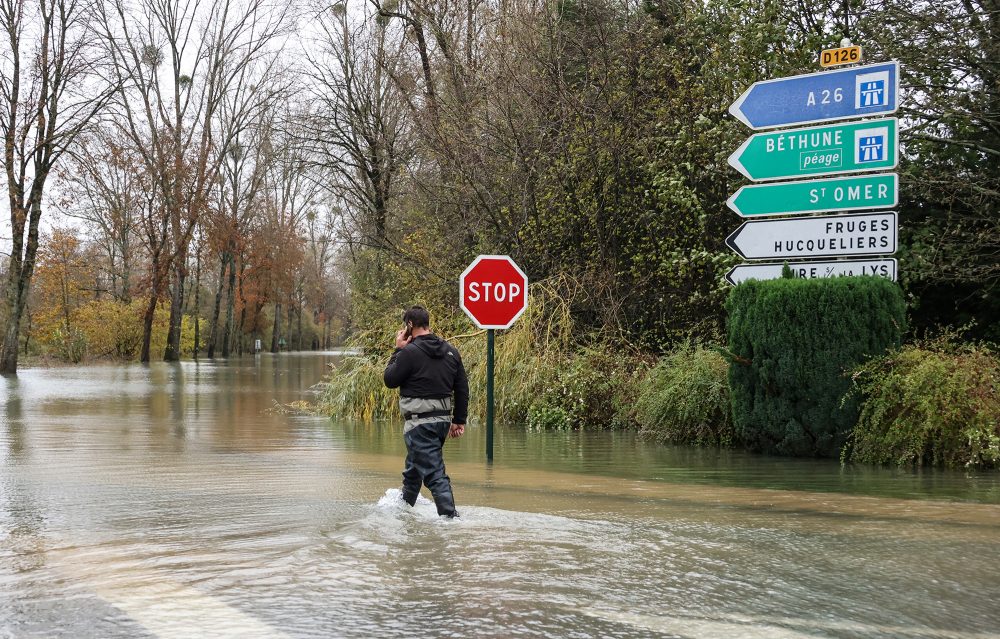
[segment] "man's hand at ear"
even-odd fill
[[[405,335],[407,333],[406,329],[400,329],[396,334],[395,340],[395,344],[396,348],[402,349],[412,341],[412,336]]]

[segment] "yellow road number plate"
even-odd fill
[[[820,57],[820,65],[825,68],[860,62],[862,58],[862,47],[858,46],[851,46],[839,48],[822,50]]]

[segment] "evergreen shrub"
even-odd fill
[[[849,372],[869,358],[883,355],[888,349],[899,346],[905,323],[905,305],[899,286],[887,280],[871,276],[818,279],[785,278],[767,281],[751,280],[735,287],[727,300],[729,349],[732,359],[729,370],[734,424],[737,435],[752,449],[764,452],[800,456],[837,456],[859,416],[858,397],[845,398],[850,388]]]
[[[842,455],[842,460],[903,465],[927,465],[951,467],[1000,467],[1000,358],[994,350],[982,345],[957,343],[946,337],[906,346],[883,357],[871,360],[857,369],[853,376],[855,387],[862,396],[860,419]]]
[[[731,411],[727,360],[716,350],[701,345],[691,346],[686,345],[677,348],[663,357],[643,378],[636,404],[636,416],[642,437],[663,443],[683,444],[702,446],[733,446],[736,442]]]

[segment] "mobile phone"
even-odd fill
[[[405,325],[405,329],[404,338],[408,340],[411,336],[412,326],[412,322],[407,322]]]

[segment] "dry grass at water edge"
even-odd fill
[[[495,343],[495,359],[496,407],[498,419],[517,420],[525,415],[532,401],[575,348],[573,324],[568,301],[560,296],[554,283],[544,281],[530,284],[528,308],[510,330],[497,332]],[[318,410],[331,416],[352,418],[366,422],[389,418],[400,418],[397,401],[399,391],[384,387],[382,376],[389,355],[387,351],[347,356],[331,367],[331,371],[323,384]],[[486,360],[486,330],[477,331],[454,335],[441,334],[460,350],[469,379],[471,397],[470,419],[485,416]],[[393,317],[377,330],[388,345],[399,321]],[[434,321],[433,325],[462,325],[451,317],[446,321]]]

